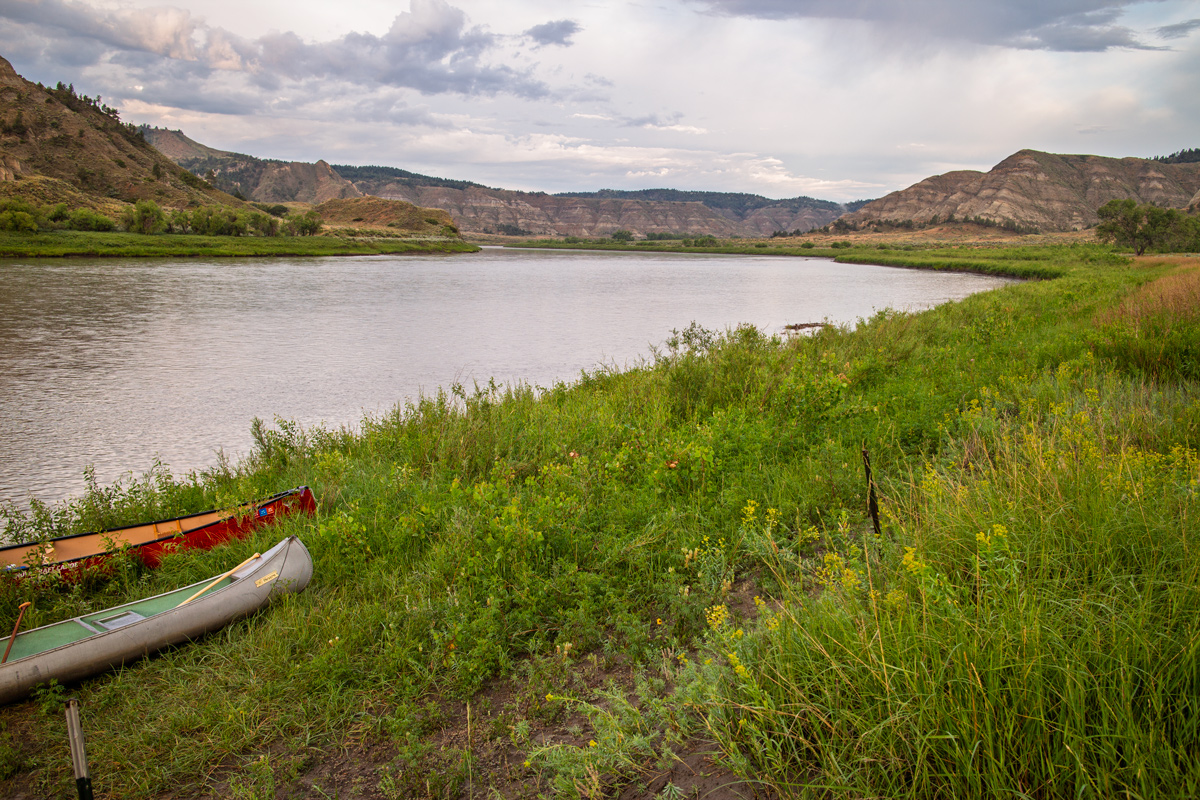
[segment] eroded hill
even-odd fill
[[[1047,232],[1083,230],[1098,223],[1097,209],[1111,200],[1129,198],[1163,207],[1183,208],[1194,202],[1200,187],[1200,163],[1167,163],[1143,158],[1112,158],[1088,155],[1059,155],[1024,149],[1006,159],[987,173],[964,170],[933,176],[903,190],[890,194],[840,218],[837,226],[858,229],[898,223],[935,223],[950,220],[971,220]]]
[[[194,141],[180,131],[143,126],[141,130],[147,141],[182,167],[194,174],[203,177],[230,194],[263,203],[299,202],[317,204],[330,200],[363,196],[352,183],[339,175],[324,160],[313,163],[262,159],[247,155],[214,149]]]

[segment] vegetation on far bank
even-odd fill
[[[385,236],[351,237],[328,235],[301,237],[236,237],[187,234],[150,236],[123,232],[102,233],[70,231],[54,231],[41,233],[0,232],[0,257],[11,258],[82,256],[109,257],[134,257],[203,256],[222,257],[359,255],[413,253],[459,253],[476,252],[479,248],[460,239],[405,239]]]
[[[1023,278],[1055,278],[1088,265],[1109,262],[1115,256],[1110,247],[1079,243],[1063,246],[1018,246],[990,242],[969,247],[952,248],[915,244],[865,243],[861,241],[839,240],[824,243],[787,241],[723,240],[702,238],[693,240],[649,240],[634,242],[619,239],[565,240],[539,240],[505,245],[513,248],[563,249],[680,253],[693,253],[831,258],[841,263],[858,263],[999,275]]]
[[[261,210],[251,211],[224,206],[204,206],[194,209],[163,209],[151,201],[141,200],[125,208],[118,220],[87,208],[70,209],[65,203],[40,207],[20,198],[0,199],[0,257],[103,256],[145,257],[210,255],[214,256],[321,255],[407,253],[457,253],[478,251],[478,247],[464,242],[444,211],[422,223],[435,230],[435,235],[422,235],[393,226],[355,228],[343,226],[325,229],[322,216],[313,209],[291,214],[286,206],[259,204]],[[436,213],[402,203],[417,213]]]
[[[782,339],[744,327],[722,333],[684,326],[647,363],[622,373],[600,370],[549,388],[455,386],[344,431],[255,422],[255,450],[245,461],[175,478],[162,469],[65,504],[4,512],[20,537],[47,536],[235,503],[309,483],[322,504],[316,519],[295,518],[215,551],[171,557],[154,573],[123,561],[112,577],[76,586],[0,580],[0,619],[28,600],[30,626],[216,574],[291,532],[302,536],[317,565],[310,588],[221,633],[71,689],[81,697],[94,785],[107,797],[177,796],[604,797],[627,785],[644,794],[686,796],[678,757],[711,750],[717,766],[781,797],[1192,797],[1200,793],[1200,655],[1200,567],[1193,528],[1200,506],[1200,269],[1194,259],[1131,260],[1102,246],[879,253],[909,266],[987,265],[997,272],[1045,276],[913,315],[887,310],[855,324]],[[61,686],[0,712],[0,789],[66,796],[73,784],[61,718]],[[871,458],[881,516],[877,533],[867,512],[863,446]]]

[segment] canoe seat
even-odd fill
[[[155,535],[160,535],[169,533],[174,534],[183,534],[182,520],[176,519],[161,523],[158,522],[154,523],[154,531]]]
[[[107,630],[114,630],[146,618],[142,615],[134,611],[128,610],[118,614],[104,618],[94,620],[94,622]]]

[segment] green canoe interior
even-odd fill
[[[174,608],[209,582],[202,582],[181,588],[171,592],[113,608],[65,620],[36,629],[18,633],[8,659],[8,663],[113,630]],[[218,591],[234,582],[233,577],[226,577],[206,591],[205,595]],[[0,652],[6,647],[9,637],[0,639]]]

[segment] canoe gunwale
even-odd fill
[[[86,568],[90,562],[99,563],[122,552],[136,553],[151,566],[156,566],[160,550],[166,545],[176,541],[186,547],[187,542],[214,533],[218,526],[232,527],[236,529],[212,543],[215,544],[237,535],[243,524],[248,531],[262,522],[271,522],[280,515],[271,513],[269,520],[262,520],[261,509],[277,506],[290,511],[287,501],[293,498],[297,500],[296,509],[302,511],[315,511],[315,499],[309,486],[302,485],[232,509],[224,516],[193,529],[171,531],[162,536],[136,543],[126,543],[114,550],[101,550],[83,555],[32,566],[25,564],[6,564],[0,567],[0,573],[19,575],[30,570],[55,570],[65,572]],[[0,546],[0,558],[4,553],[40,544],[52,546],[56,543],[75,541],[89,536],[101,540],[124,531],[185,521],[220,512],[225,509],[211,509],[207,511],[119,527],[55,537],[41,542],[23,542]],[[149,563],[148,556],[154,554],[154,563]]]

